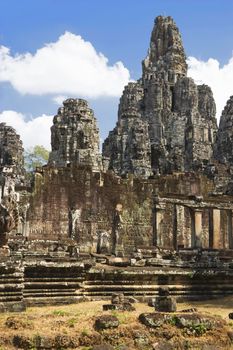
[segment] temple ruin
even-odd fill
[[[28,180],[23,165],[23,147],[19,137],[11,127],[0,123],[0,167],[1,175],[0,218],[0,311],[19,311],[30,305],[37,305],[74,302],[83,297],[102,298],[108,297],[114,292],[124,292],[126,296],[134,296],[145,299],[157,295],[160,287],[168,287],[171,295],[181,299],[200,299],[233,293],[233,128],[233,96],[229,99],[217,127],[215,102],[210,87],[196,84],[187,74],[186,58],[180,33],[172,18],[159,16],[154,23],[148,54],[142,63],[142,78],[126,86],[120,99],[117,123],[103,144],[102,155],[99,149],[99,132],[94,114],[85,100],[70,98],[64,101],[54,118],[51,130],[51,151],[48,164],[35,170],[32,183]]]

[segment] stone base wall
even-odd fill
[[[225,296],[229,295],[233,293],[233,270],[230,268],[184,268],[171,266],[163,267],[148,267],[136,268],[128,266],[127,268],[121,267],[105,266],[91,267],[88,262],[57,261],[39,261],[37,262],[21,264],[17,262],[12,262],[4,266],[1,262],[0,271],[0,312],[9,311],[17,312],[25,310],[26,306],[49,305],[75,303],[82,300],[87,297],[94,299],[109,299],[114,292],[120,292],[144,301],[157,295],[160,287],[164,286],[169,287],[170,294],[176,297],[178,301],[187,300],[200,300]]]
[[[233,271],[224,271],[211,269],[209,270],[195,271],[191,269],[165,269],[161,268],[148,268],[121,270],[123,269],[99,270],[92,269],[88,272],[85,284],[85,296],[96,298],[110,298],[113,292],[122,292],[128,296],[133,296],[138,299],[143,300],[157,296],[160,287],[164,286],[169,287],[170,294],[176,297],[178,301],[187,300],[202,300],[230,295],[233,293]]]

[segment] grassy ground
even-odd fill
[[[71,305],[42,307],[34,307],[28,308],[25,312],[18,314],[12,313],[0,314],[0,350],[4,350],[20,348],[12,344],[12,340],[16,337],[20,337],[25,340],[25,344],[21,341],[23,349],[37,349],[34,339],[45,337],[52,344],[57,344],[53,349],[68,349],[68,339],[74,339],[74,345],[78,337],[77,347],[73,346],[69,348],[83,349],[84,350],[91,349],[91,346],[105,339],[109,339],[110,343],[115,344],[119,345],[124,339],[128,339],[128,345],[133,349],[147,349],[146,346],[132,347],[133,342],[131,338],[135,338],[136,331],[147,336],[148,329],[138,323],[138,317],[141,313],[150,312],[154,309],[142,303],[136,303],[136,311],[128,312],[102,311],[102,305],[107,303],[102,301],[95,301],[91,302],[85,302]],[[229,323],[229,330],[233,329],[233,324],[228,318],[228,314],[233,311],[233,296],[205,302],[198,302],[182,303],[178,304],[178,311],[187,308],[197,308],[199,312],[221,317]],[[95,331],[93,327],[96,317],[104,314],[109,314],[116,315],[120,322],[120,326],[117,330],[106,332],[101,339],[99,333]],[[213,340],[215,336],[217,341],[222,335],[224,344],[226,333],[210,334],[209,337]],[[164,336],[157,332],[156,334],[148,333],[148,337],[160,337]],[[174,332],[174,329],[165,328],[163,330],[166,339],[166,333]],[[180,333],[174,333],[174,340],[184,336]],[[200,349],[190,346],[186,349]],[[32,343],[27,343],[27,339],[32,340]],[[222,349],[230,349],[230,347],[222,347]],[[56,339],[60,338],[60,344]]]
[[[228,314],[233,311],[233,296],[229,296],[224,298],[214,299],[208,301],[196,302],[192,302],[188,303],[178,304],[178,309],[180,310],[185,308],[194,307],[198,309],[198,311],[208,313],[212,315],[218,315],[225,319],[229,321]]]

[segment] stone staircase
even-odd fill
[[[31,265],[25,266],[24,291],[23,293],[26,305],[65,304],[77,302],[79,298],[76,291],[79,290],[85,278],[84,268],[80,263],[74,262],[67,262],[59,263],[43,262],[43,264],[36,263],[35,265]]]
[[[1,256],[0,267],[0,312],[8,311],[12,311],[16,312],[25,310],[25,305],[23,297],[24,281],[24,268],[18,260],[13,262],[7,258],[5,261]]]
[[[140,300],[146,300],[157,295],[160,287],[165,286],[169,287],[171,295],[176,296],[178,301],[185,300],[201,300],[233,294],[233,269],[231,272],[218,269],[211,269],[211,272],[205,269],[201,269],[196,271],[191,269],[171,269],[164,268],[158,269],[154,268],[136,269],[128,268],[127,272],[125,269],[103,270],[99,270],[91,269],[88,273],[81,289],[77,291],[77,295],[83,295],[95,299],[109,299],[113,292],[122,292],[127,296],[132,296]]]

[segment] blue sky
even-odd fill
[[[102,138],[105,138],[109,130],[116,124],[118,102],[122,86],[130,79],[138,79],[141,74],[141,61],[146,55],[154,19],[158,15],[171,15],[175,20],[181,32],[187,57],[193,57],[189,62],[191,76],[196,80],[208,83],[213,89],[218,108],[218,116],[226,100],[233,92],[233,62],[229,61],[232,57],[233,43],[233,1],[227,0],[112,0],[0,0],[0,44],[6,48],[0,55],[0,121],[5,121],[14,126],[20,132],[27,147],[37,143],[49,144],[48,127],[51,123],[51,116],[55,114],[60,102],[63,97],[73,96],[87,98],[93,108],[98,119]],[[42,55],[36,55],[37,50],[50,43],[56,43],[48,51],[44,50]],[[83,50],[85,51],[82,57],[88,57],[89,66],[82,66],[82,59],[77,56]],[[70,56],[74,51],[73,59],[63,54],[67,47]],[[72,68],[76,75],[76,80],[69,82],[72,77]],[[100,69],[105,79],[99,79],[98,69]],[[108,59],[107,63],[99,56],[100,52]],[[87,73],[87,87],[84,78],[79,76]],[[98,70],[93,69],[92,64],[96,65],[96,59]],[[37,138],[33,134],[38,127]],[[56,57],[59,65],[53,64]],[[39,76],[41,70],[45,73],[41,75],[41,81]],[[116,65],[118,61],[122,62],[121,66]],[[26,53],[32,55],[28,60]],[[86,43],[91,42],[91,48]],[[93,84],[89,83],[93,79]]]

